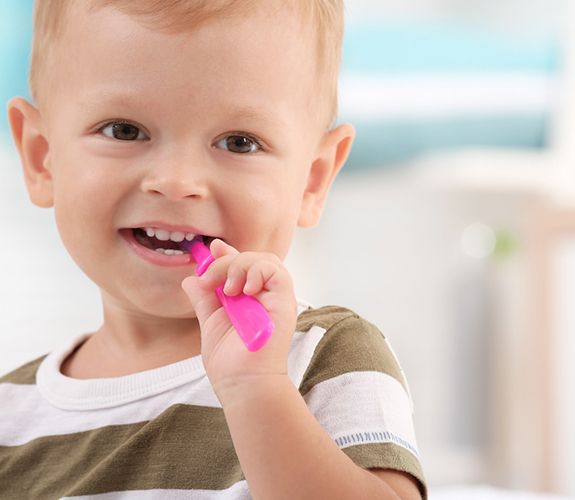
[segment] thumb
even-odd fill
[[[193,306],[200,325],[204,325],[207,320],[221,305],[216,295],[212,289],[205,289],[202,285],[200,278],[193,276],[189,276],[182,281],[181,286]]]

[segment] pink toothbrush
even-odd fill
[[[262,348],[270,337],[274,329],[274,325],[267,311],[257,299],[243,293],[236,296],[226,296],[223,290],[223,286],[219,286],[215,291],[232,324],[249,351],[254,352]],[[196,275],[201,277],[215,259],[201,237],[196,237],[190,242],[184,242],[196,263]]]

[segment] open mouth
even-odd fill
[[[209,245],[214,238],[202,235],[196,235],[191,233],[175,232],[149,227],[151,228],[135,228],[131,229],[135,241],[142,246],[161,254],[168,255],[180,255],[189,254],[189,248],[192,240],[199,238],[203,240],[206,245]]]

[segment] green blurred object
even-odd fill
[[[510,230],[506,229],[498,229],[496,232],[496,241],[495,248],[493,252],[493,258],[498,261],[506,260],[516,254],[520,246],[517,236]]]

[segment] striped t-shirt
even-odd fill
[[[175,499],[243,500],[250,498],[249,489],[234,449],[221,406],[209,383],[200,355],[173,364],[123,377],[83,380],[66,377],[59,370],[62,361],[86,337],[80,337],[67,346],[21,367],[0,379],[0,499],[16,500],[74,498],[115,499]],[[304,398],[311,412],[338,445],[355,463],[364,468],[384,468],[407,472],[417,479],[424,494],[425,488],[414,435],[411,400],[405,380],[393,353],[381,332],[349,310],[332,306],[315,309],[300,306],[297,327],[289,353],[289,376]]]

